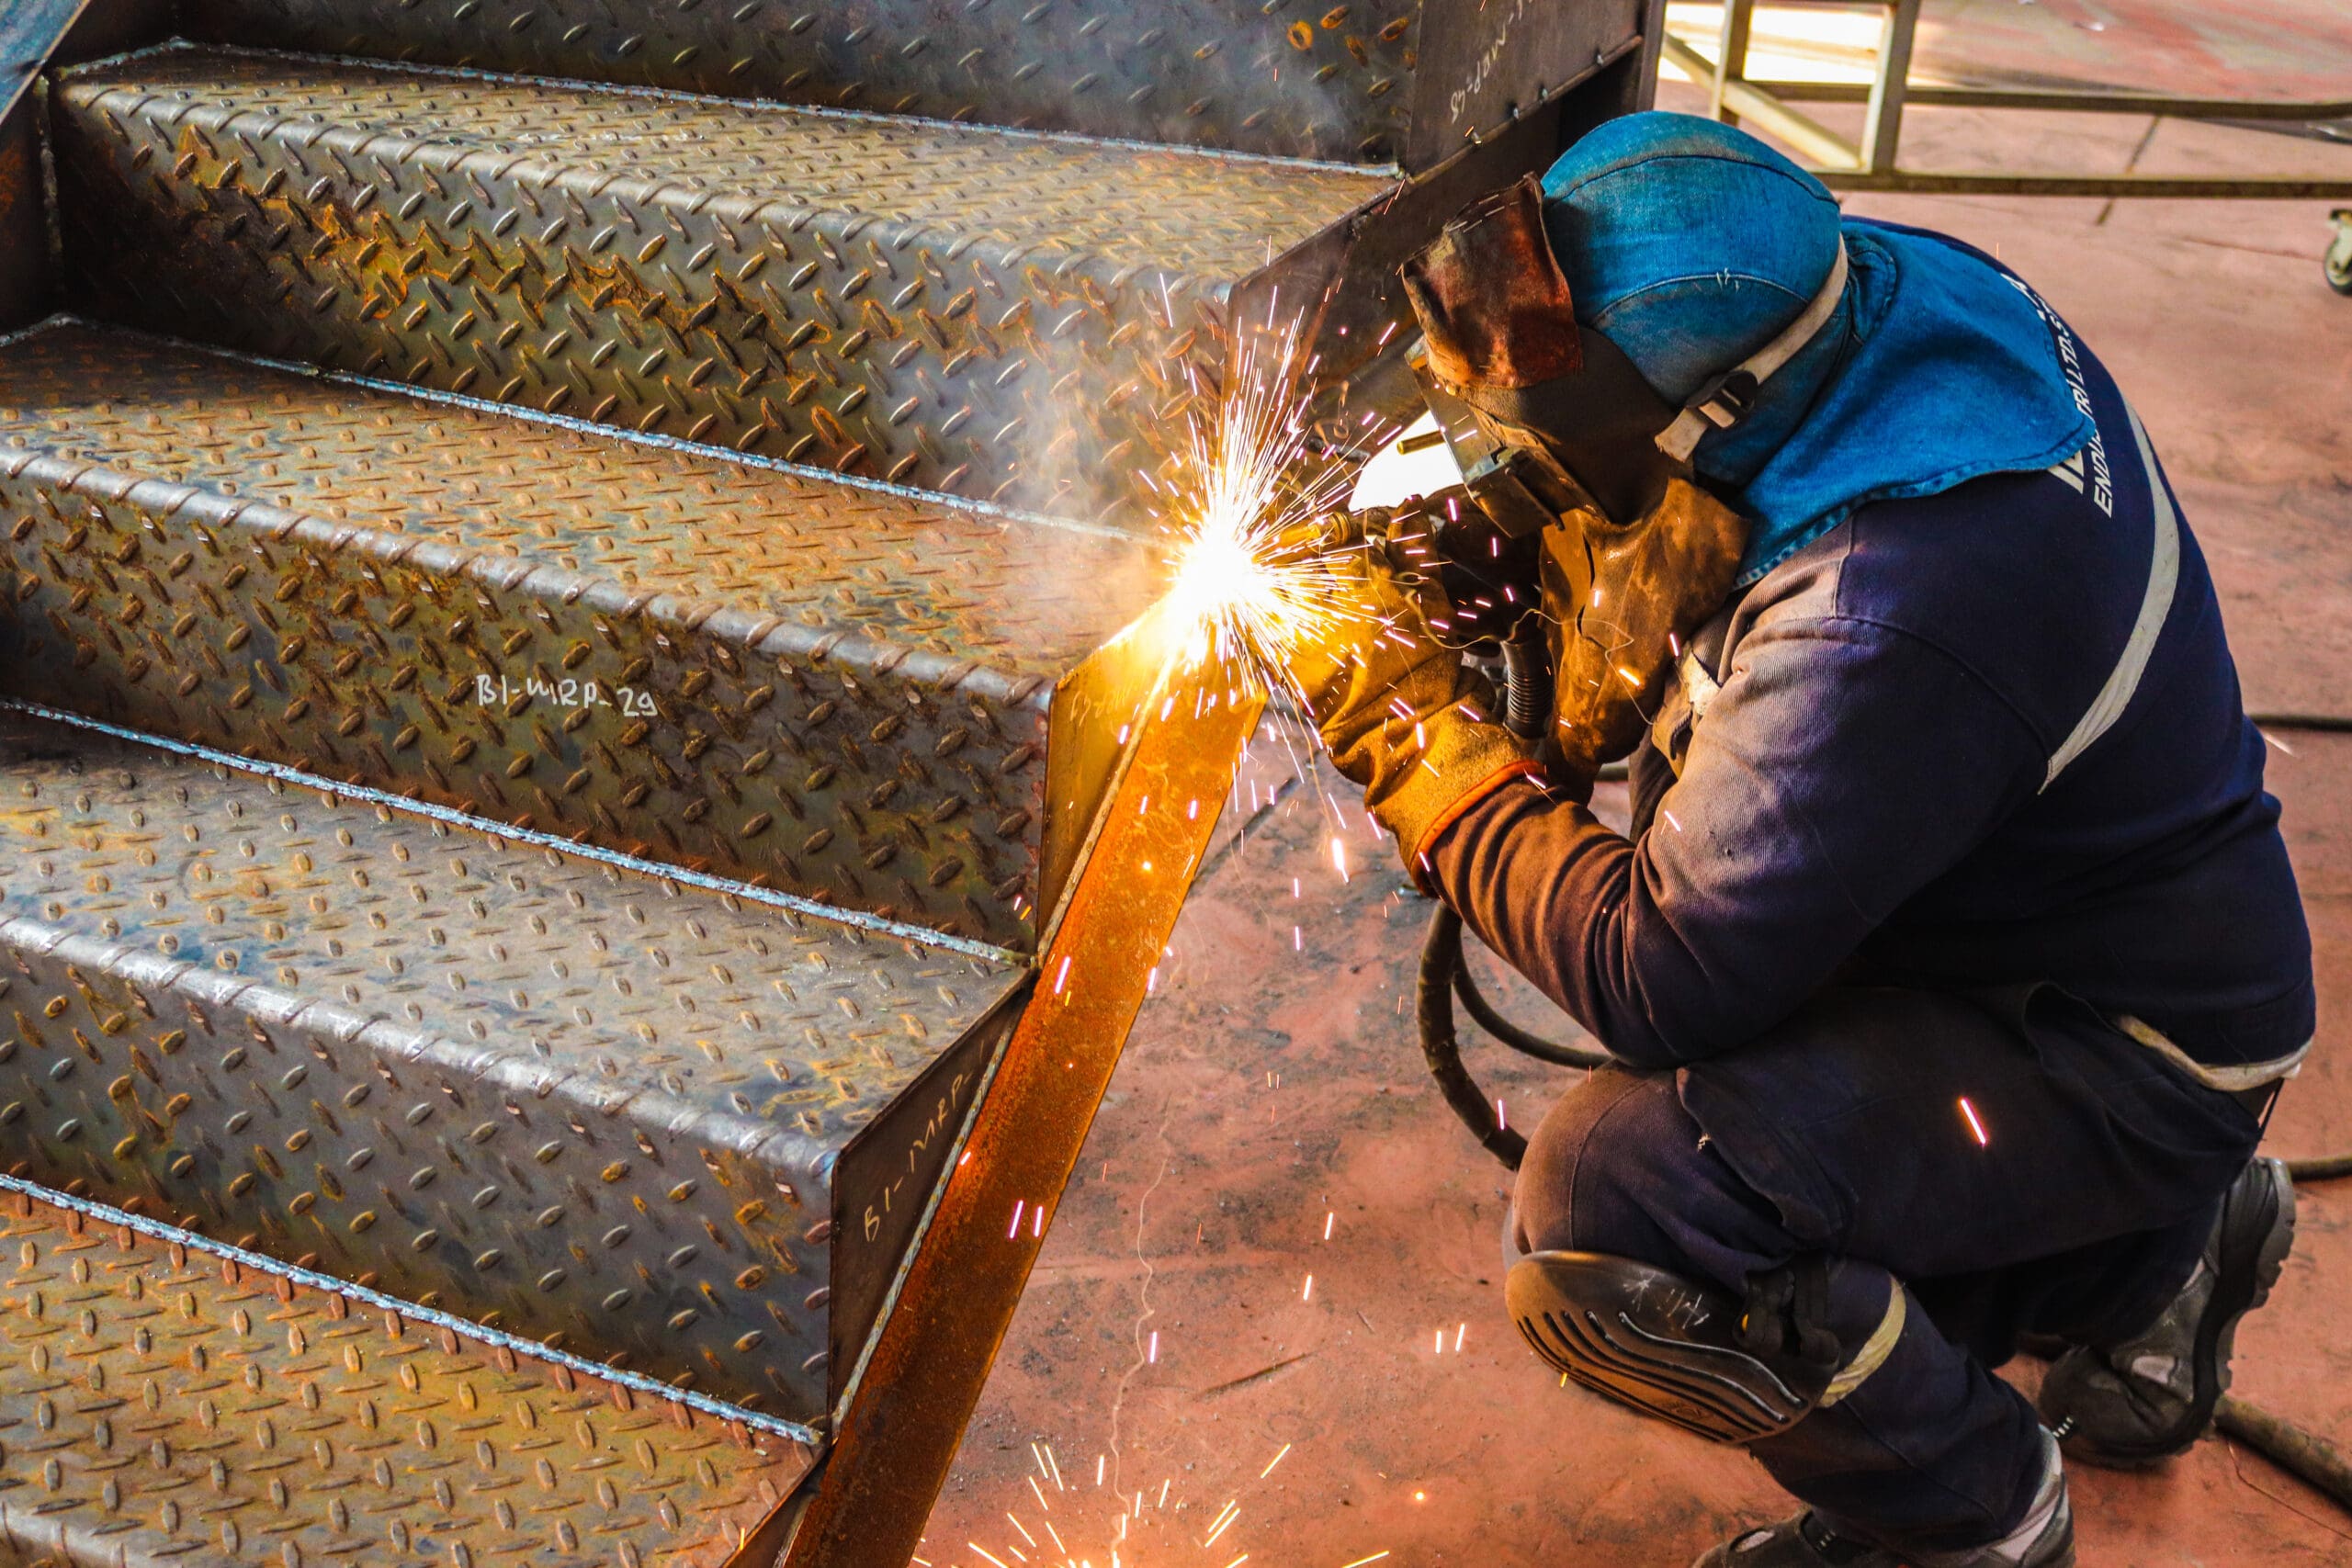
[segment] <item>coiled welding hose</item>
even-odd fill
[[[1545,1040],[1503,1018],[1478,990],[1464,961],[1461,918],[1441,901],[1432,916],[1423,949],[1417,988],[1417,1020],[1427,1063],[1449,1106],[1488,1151],[1516,1171],[1527,1147],[1522,1134],[1510,1128],[1463,1065],[1453,1008],[1457,998],[1482,1030],[1516,1051],[1554,1065],[1593,1067],[1611,1060],[1606,1052]],[[2213,1426],[2352,1512],[2352,1465],[2334,1444],[2259,1406],[2226,1394],[2217,1406]],[[1522,737],[1540,736],[1547,720],[1551,697],[1541,644],[1516,640],[1504,644],[1508,723]],[[2352,716],[2304,714],[2259,714],[2248,716],[2258,728],[2352,734]],[[2352,1177],[2352,1153],[2287,1161],[2290,1176],[2301,1184]]]

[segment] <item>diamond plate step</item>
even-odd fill
[[[1027,979],[1012,966],[45,721],[0,713],[0,1163],[13,1175],[171,1222],[475,1321],[800,1420],[820,1417],[845,1379]]]
[[[291,1568],[325,1563],[435,1563],[478,1568],[515,1561],[550,1568],[766,1568],[785,1522],[779,1509],[813,1459],[807,1444],[746,1419],[733,1419],[457,1326],[431,1322],[152,1231],[132,1216],[62,1204],[17,1189],[0,1195],[0,1400],[8,1430],[0,1456],[0,1562],[46,1568]]]
[[[1568,81],[1639,29],[1639,0],[186,0],[185,25],[200,37],[365,57],[408,59],[865,109],[1328,160],[1428,165]]]
[[[257,352],[1007,504],[1137,525],[1148,520],[1136,474],[1160,474],[1185,412],[1218,375],[1220,331],[1277,290],[1306,310],[1340,277],[1350,217],[1394,188],[1380,175],[910,121],[284,57],[174,49],[66,73],[51,94],[53,150],[68,288],[85,311]]]
[[[9,344],[0,370],[0,690],[231,750],[1010,948],[1026,949],[1069,869],[1132,711],[1135,649],[1095,651],[1157,593],[1159,567],[1128,541],[988,516],[695,454],[326,381],[68,323]]]

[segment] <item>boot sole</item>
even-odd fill
[[[2219,1399],[2228,1389],[2236,1327],[2245,1314],[2267,1303],[2292,1248],[2296,1224],[2294,1185],[2283,1161],[2264,1156],[2250,1163],[2250,1172],[2259,1172],[2264,1179],[2250,1184],[2242,1177],[2226,1197],[2214,1292],[2199,1322],[2193,1356],[2196,1400],[2183,1422],[2162,1437],[2144,1443],[2112,1447],[2077,1443],[2071,1450],[2090,1462],[2117,1470],[2146,1468],[2187,1451],[2210,1427]]]

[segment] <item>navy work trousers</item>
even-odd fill
[[[1898,1280],[1915,1306],[1888,1360],[1847,1398],[1750,1450],[1781,1485],[1844,1529],[1895,1551],[1962,1550],[2003,1536],[2024,1517],[2041,1477],[2042,1445],[2032,1406],[1993,1371],[2028,1334],[2112,1344],[2147,1326],[2190,1275],[2224,1190],[2250,1158],[2261,1133],[2257,1117],[2236,1098],[2204,1088],[2053,987],[1975,995],[1868,988],[1830,989],[1751,1044],[1670,1074],[1601,1068],[1554,1107],[1532,1139],[1515,1192],[1519,1246],[1626,1256],[1744,1292],[1750,1275],[1811,1254],[1832,1260],[1828,1325],[1850,1353],[1880,1325]]]

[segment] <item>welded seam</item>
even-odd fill
[[[851,1371],[832,1408],[836,1427],[843,1420],[859,1392],[885,1329],[899,1303],[916,1259],[927,1239],[949,1184],[962,1162],[981,1110],[1006,1058],[1023,1011],[1032,998],[1015,992],[1003,1035],[989,1055],[968,1108],[946,1156],[941,1177],[934,1182]]]

